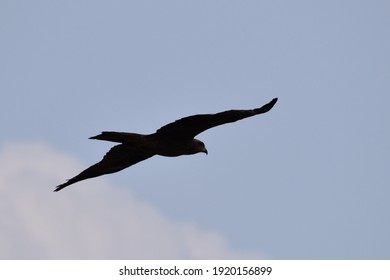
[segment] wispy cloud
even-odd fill
[[[218,233],[201,229],[191,223],[181,223],[175,222],[166,217],[151,205],[140,200],[129,190],[111,186],[103,180],[91,180],[83,182],[83,187],[75,187],[70,190],[59,193],[52,193],[53,187],[64,179],[64,174],[78,173],[82,168],[76,160],[45,145],[39,144],[19,144],[7,144],[0,151],[0,259],[177,259],[215,259],[260,257],[258,255],[236,252],[230,249],[225,239]]]

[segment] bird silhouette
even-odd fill
[[[56,187],[54,191],[56,192],[70,185],[83,180],[103,175],[117,172],[156,155],[171,157],[201,153],[208,153],[204,143],[194,137],[204,131],[213,127],[233,122],[267,112],[274,106],[278,99],[274,98],[272,101],[259,108],[248,110],[230,110],[214,114],[202,114],[190,116],[177,120],[162,127],[152,134],[145,135],[134,133],[105,131],[96,136],[90,137],[92,139],[102,140],[120,143],[109,150],[101,161],[91,166],[66,182]]]

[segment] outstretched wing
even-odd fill
[[[207,114],[195,115],[183,118],[162,127],[156,131],[156,135],[164,137],[170,137],[186,139],[191,139],[200,133],[210,128],[224,124],[233,122],[249,117],[267,112],[274,106],[278,99],[274,98],[272,101],[259,108],[251,110],[231,110],[214,114]]]
[[[153,156],[150,152],[145,151],[133,146],[125,144],[120,144],[110,149],[101,161],[81,172],[81,173],[67,181],[67,182],[56,187],[55,192],[56,192],[70,185],[83,180],[103,175],[117,172],[128,167]]]

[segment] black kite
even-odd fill
[[[119,171],[155,155],[158,155],[171,157],[195,154],[201,152],[208,154],[204,143],[194,138],[195,136],[208,129],[220,125],[237,121],[246,118],[267,112],[274,106],[278,99],[274,98],[272,101],[259,108],[251,110],[231,110],[214,114],[207,114],[195,115],[183,118],[162,127],[152,134],[146,135],[133,133],[117,132],[103,132],[96,136],[89,138],[122,143],[115,146],[105,155],[101,161],[93,165],[82,172],[65,183],[56,187],[55,192],[79,181]]]

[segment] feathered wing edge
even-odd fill
[[[163,126],[156,131],[156,134],[160,136],[167,137],[183,138],[190,139],[201,133],[206,130],[221,125],[238,121],[246,118],[265,113],[272,109],[278,100],[278,98],[274,98],[268,103],[259,108],[246,110],[230,110],[213,114],[201,114],[185,117]]]
[[[77,182],[107,174],[113,173],[117,172],[137,163],[155,155],[126,144],[120,144],[115,146],[105,155],[101,161],[91,166],[80,173],[66,182],[60,185],[55,188],[54,192],[57,192],[66,187]]]

